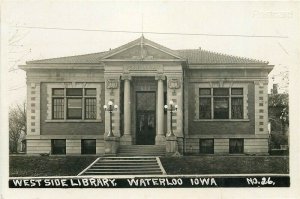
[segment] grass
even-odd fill
[[[184,156],[182,157],[162,157],[161,161],[164,168],[168,174],[225,174],[249,174],[264,173],[285,174],[289,173],[289,156]],[[40,176],[75,176],[94,161],[98,157],[94,156],[25,156],[10,156],[10,176],[13,177]]]
[[[72,176],[76,175],[93,162],[97,157],[95,156],[10,156],[9,161],[10,177],[14,177],[39,176]]]
[[[165,157],[161,158],[162,164],[167,174],[253,174],[264,173],[285,174],[289,174],[289,156],[185,156],[181,157]]]

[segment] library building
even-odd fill
[[[109,51],[81,55],[30,61],[19,67],[26,71],[27,81],[27,124],[26,147],[27,154],[80,155],[88,154],[124,156],[162,155],[213,154],[219,155],[242,154],[268,154],[268,75],[274,67],[267,62],[248,58],[223,54],[202,49],[193,49],[173,50],[142,37]]]

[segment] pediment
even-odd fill
[[[140,38],[134,41],[112,50],[103,58],[104,62],[106,60],[161,60],[170,60],[174,61],[178,60],[179,61],[183,60],[178,54],[177,52],[162,46],[158,44],[146,39],[143,37]]]

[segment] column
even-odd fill
[[[165,76],[161,75],[159,75],[154,79],[158,80],[157,95],[157,129],[155,141],[156,145],[163,145],[165,144],[164,125],[164,91],[163,80],[165,80]]]
[[[121,139],[121,144],[126,145],[132,145],[132,136],[131,131],[132,133],[131,126],[131,102],[130,97],[131,93],[130,88],[130,84],[131,76],[127,75],[122,76],[122,78],[124,81],[124,134]]]

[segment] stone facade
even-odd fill
[[[96,154],[115,153],[119,145],[151,144],[156,145],[166,145],[168,153],[174,151],[174,146],[179,152],[192,153],[203,153],[207,150],[216,154],[223,154],[236,153],[264,154],[268,153],[268,139],[267,124],[268,118],[267,81],[268,73],[274,68],[266,62],[230,56],[199,50],[182,50],[174,51],[142,37],[136,40],[115,49],[106,52],[77,56],[31,61],[20,67],[27,72],[27,154],[52,153],[61,153],[69,155],[92,153]],[[199,101],[201,97],[200,89],[206,89],[209,96],[204,97],[208,104],[204,107],[208,114],[205,119],[201,117],[204,105]],[[109,112],[102,108],[109,100],[120,107],[113,111],[111,121]],[[164,105],[168,105],[172,100],[177,109],[172,115],[172,127],[171,124],[171,112],[164,110]],[[229,95],[222,98],[214,95],[218,88]],[[66,94],[72,89],[83,92],[77,96]],[[110,121],[115,139],[107,138],[110,127]],[[58,98],[54,93],[54,89],[61,89],[62,94]],[[61,115],[59,119],[53,117],[59,109]],[[238,89],[243,92],[235,96],[233,89]],[[91,96],[87,93],[89,88],[96,92]],[[171,129],[175,137],[167,138]],[[60,105],[54,104],[54,99],[60,99]],[[240,111],[238,118],[233,113]],[[72,118],[71,114],[77,114],[76,119]],[[106,149],[107,146],[113,146],[113,149]],[[91,119],[87,114],[94,114]],[[92,104],[88,103],[87,99],[91,100]]]

